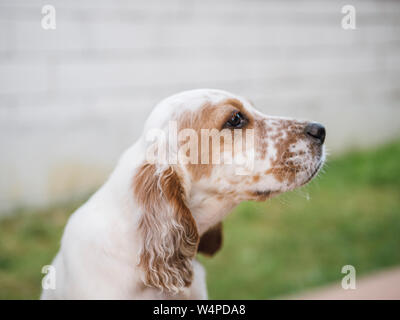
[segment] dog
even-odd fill
[[[263,201],[282,193],[304,185],[317,175],[325,160],[325,129],[321,124],[287,118],[267,116],[256,110],[252,103],[244,98],[225,91],[213,89],[200,89],[183,92],[169,97],[156,105],[146,122],[141,136],[121,157],[116,167],[106,182],[88,201],[72,214],[65,228],[60,249],[52,264],[55,271],[56,289],[43,289],[41,299],[207,299],[207,293],[204,269],[196,259],[198,251],[211,256],[220,249],[222,241],[222,220],[240,202],[250,200]],[[217,135],[217,140],[210,132]]]

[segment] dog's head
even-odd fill
[[[146,161],[138,168],[134,181],[134,193],[137,201],[144,209],[140,225],[144,240],[140,263],[147,270],[145,281],[150,285],[172,291],[178,291],[189,284],[192,276],[191,261],[196,252],[200,234],[221,221],[224,213],[207,210],[193,215],[189,208],[199,206],[204,202],[210,207],[220,208],[210,202],[230,203],[235,205],[244,200],[265,200],[278,194],[306,184],[317,174],[324,161],[324,150],[325,130],[323,126],[316,123],[285,118],[267,116],[256,110],[248,100],[224,91],[204,89],[184,92],[167,98],[157,105],[146,123],[142,142],[146,155]]]

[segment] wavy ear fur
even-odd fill
[[[180,179],[173,166],[159,172],[154,164],[144,164],[139,169],[134,178],[133,189],[135,199],[140,206],[143,212],[139,222],[139,229],[143,242],[140,254],[140,264],[145,273],[144,283],[149,286],[176,293],[180,291],[191,284],[193,277],[192,260],[196,253],[199,241],[199,237],[195,221],[185,203],[185,192]]]

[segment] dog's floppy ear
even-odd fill
[[[223,231],[222,222],[221,222],[211,228],[207,231],[201,236],[200,241],[198,248],[198,252],[209,256],[213,256],[215,253],[221,249],[223,241]]]
[[[178,174],[174,168],[170,166],[158,171],[155,165],[146,163],[139,168],[134,178],[133,189],[135,199],[141,208],[142,214],[139,223],[139,230],[141,234],[143,243],[141,248],[139,265],[143,268],[145,276],[144,281],[146,285],[176,293],[191,284],[193,278],[192,259],[197,251],[199,237],[195,221],[185,202],[185,192]]]

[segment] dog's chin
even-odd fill
[[[303,186],[307,184],[314,178],[317,176],[322,167],[324,162],[323,158],[321,158],[318,162],[313,171],[312,170],[310,175],[298,186],[296,187],[300,187]]]
[[[281,194],[301,187],[309,183],[312,179],[316,177],[323,166],[325,161],[325,157],[324,152],[318,160],[314,166],[313,164],[313,169],[309,171],[297,173],[302,175],[301,179],[295,179],[296,183],[289,185],[284,185],[280,188],[274,189],[259,189],[251,192],[252,196],[253,196],[251,200],[264,201]]]

